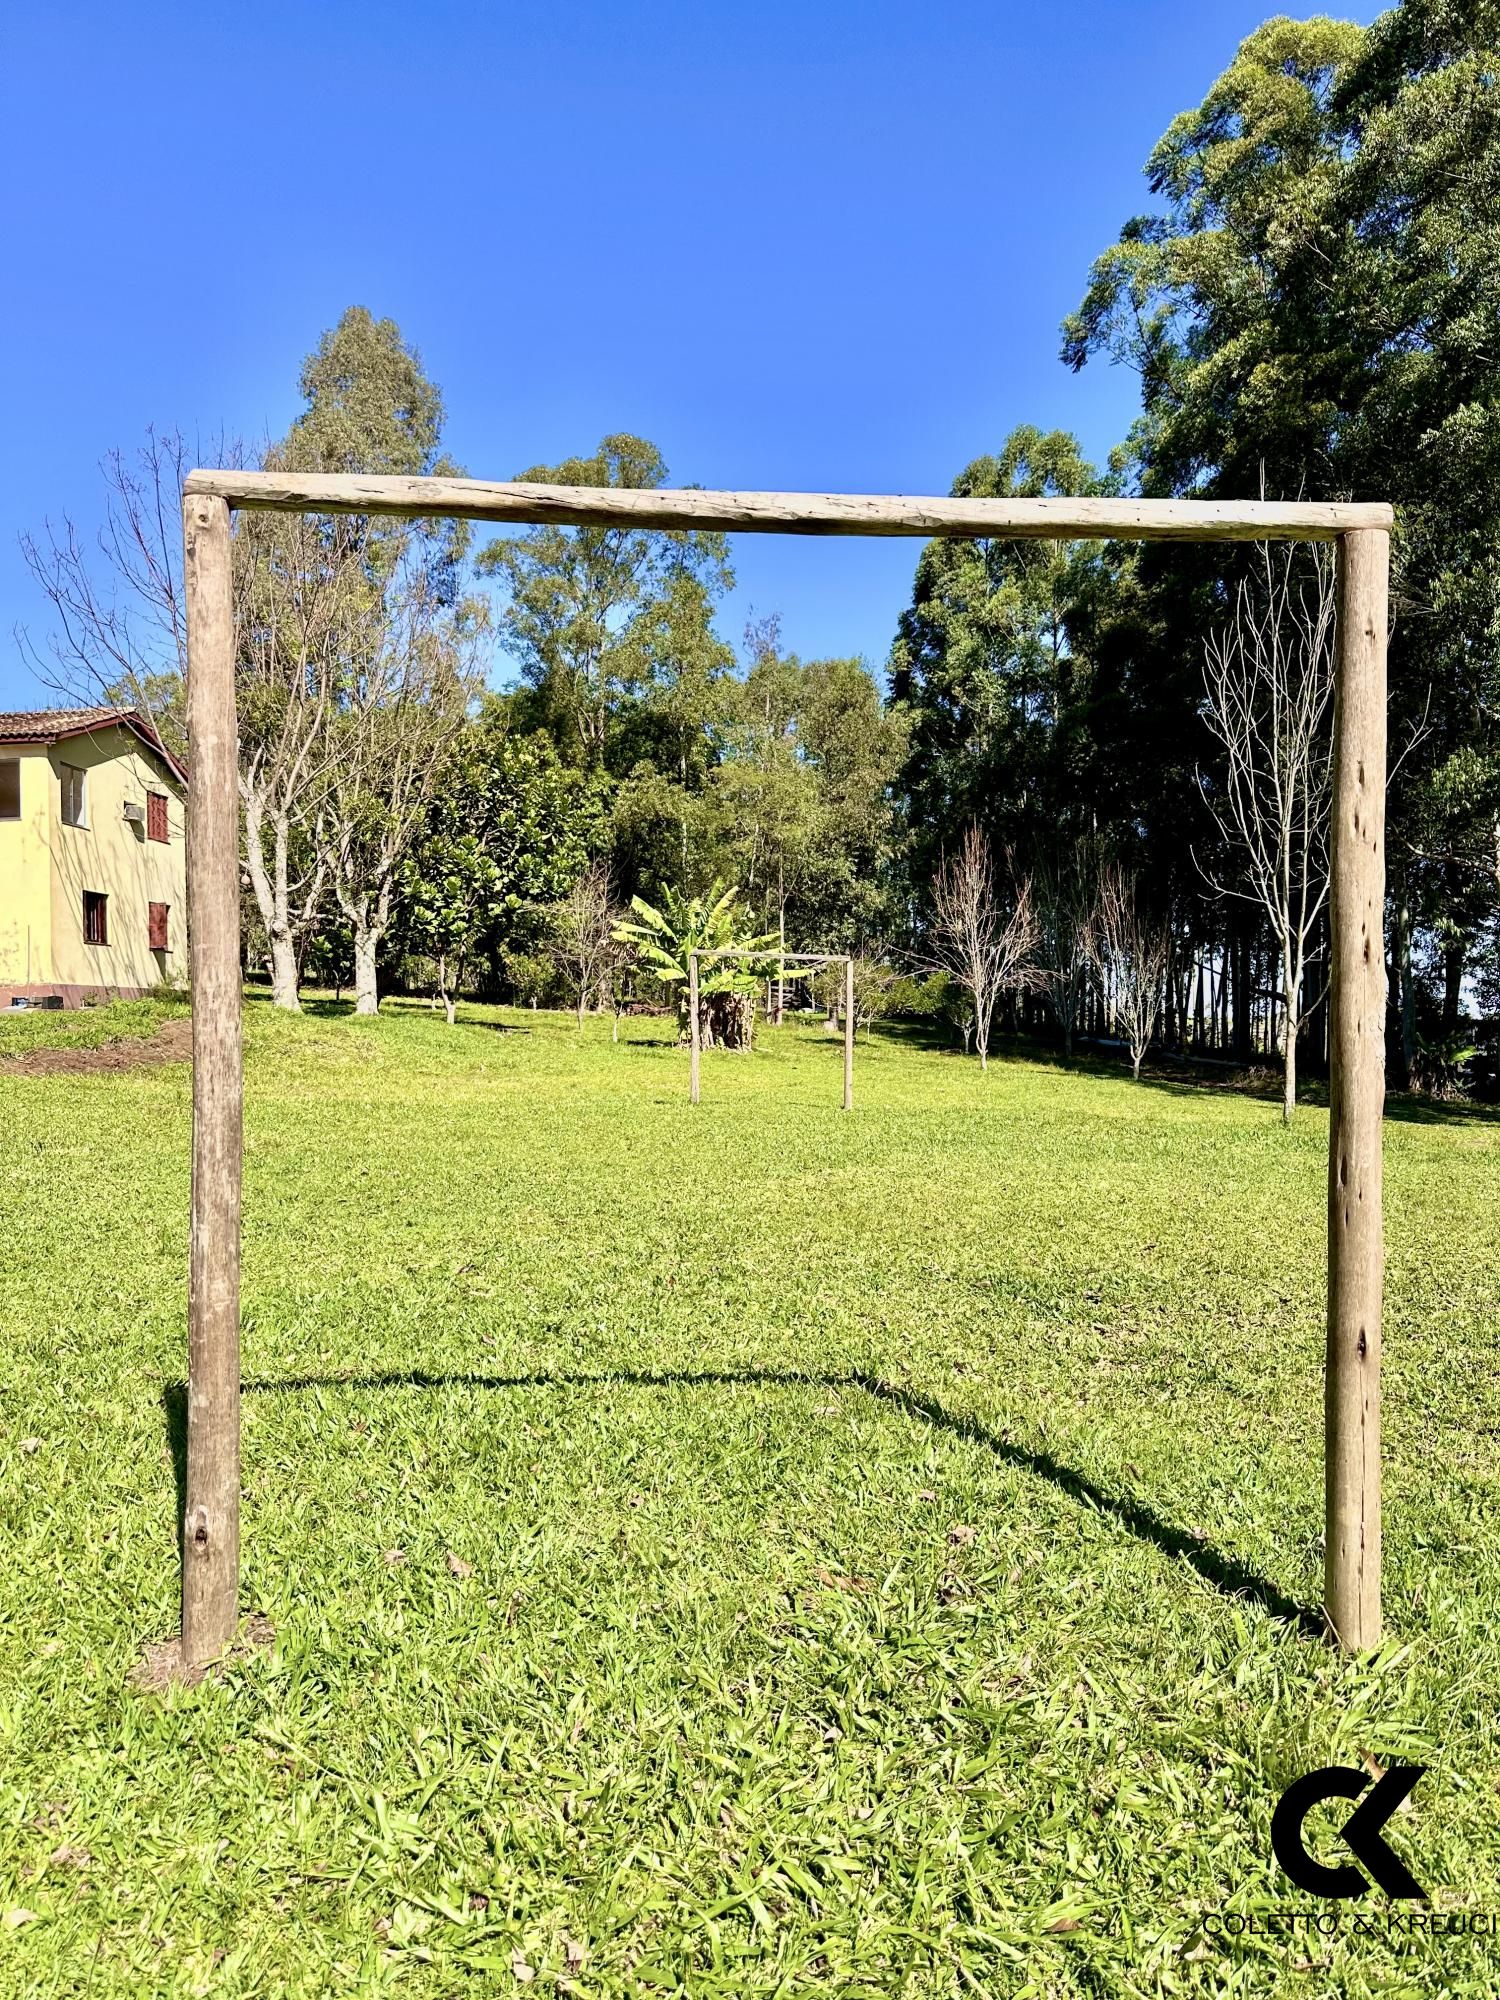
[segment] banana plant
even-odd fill
[[[774,966],[779,944],[777,933],[753,935],[742,928],[745,914],[737,906],[737,889],[716,880],[703,897],[692,897],[668,888],[658,909],[637,895],[630,901],[635,921],[623,920],[614,928],[615,939],[634,948],[639,966],[675,995],[680,1035],[689,1033],[689,953],[733,952],[733,956],[699,958],[700,1030],[704,1047],[749,1048],[752,1040],[755,998],[759,984]]]

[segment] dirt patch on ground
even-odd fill
[[[270,1649],[275,1639],[275,1630],[270,1620],[260,1613],[252,1613],[245,1618],[225,1654],[216,1660],[205,1664],[189,1664],[182,1661],[180,1637],[148,1643],[141,1659],[128,1676],[128,1684],[138,1692],[163,1694],[173,1685],[197,1686],[207,1675],[219,1676],[234,1663]]]
[[[150,1037],[124,1037],[95,1047],[45,1046],[0,1059],[0,1075],[43,1076],[61,1074],[118,1073],[141,1067],[191,1060],[191,1019],[168,1021]]]

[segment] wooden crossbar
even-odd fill
[[[462,518],[496,523],[834,535],[1049,539],[1192,540],[1334,539],[1352,529],[1391,529],[1393,510],[1384,503],[1160,500],[1110,497],[987,499],[886,495],[611,488],[465,479],[198,469],[186,475],[186,495],[219,499],[236,508]]]

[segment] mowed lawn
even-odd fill
[[[175,1630],[177,1469],[183,1409],[189,1076],[184,1064],[120,1074],[0,1078],[0,1994],[1054,1994],[1495,1992],[1500,1953],[1483,1937],[1390,1941],[1352,1926],[1386,1904],[1313,1905],[1270,1859],[1269,1816],[1283,1786],[1317,1764],[1399,1759],[1431,1766],[1390,1834],[1441,1910],[1500,1910],[1500,1567],[1497,1556],[1500,1125],[1478,1115],[1392,1116],[1388,1128],[1387,1649],[1350,1665],[1308,1629],[1320,1588],[1324,1112],[1284,1133],[1269,1103],[1017,1060],[978,1066],[890,1034],[858,1047],[855,1114],[839,1113],[839,1048],[813,1026],[764,1033],[753,1057],[706,1057],[700,1108],[663,1022],[605,1023],[467,1008],[453,1031],[424,1008],[286,1019],[247,1007],[244,1602],[275,1625],[275,1646],[164,1698],[128,1683],[147,1642]],[[1290,1907],[1342,1912],[1335,1935],[1219,1937],[1203,1919]],[[1331,1859],[1346,1806],[1309,1822]]]

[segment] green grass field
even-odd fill
[[[468,1009],[454,1031],[421,1008],[283,1019],[252,1003],[247,1028],[245,1603],[274,1622],[275,1647],[162,1697],[128,1685],[145,1644],[176,1629],[175,1515],[183,1408],[189,1075],[182,1064],[113,1076],[0,1077],[0,1993],[34,1995],[552,1992],[713,1996],[1494,1993],[1500,1949],[1483,1937],[1362,1934],[1386,1902],[1314,1906],[1271,1861],[1268,1820],[1284,1784],[1319,1763],[1401,1759],[1431,1766],[1391,1834],[1442,1912],[1500,1909],[1500,1589],[1495,1522],[1500,1125],[1478,1116],[1394,1116],[1388,1125],[1387,1648],[1373,1661],[1344,1662],[1309,1629],[1320,1586],[1323,1112],[1284,1133],[1266,1102],[1016,1061],[977,1066],[888,1036],[858,1050],[855,1115],[839,1114],[839,1050],[812,1027],[767,1034],[754,1057],[709,1056],[698,1110],[662,1023],[604,1024]],[[1295,1909],[1337,1914],[1331,1934],[1219,1936],[1221,1916]],[[1332,1854],[1345,1807],[1310,1824]]]

